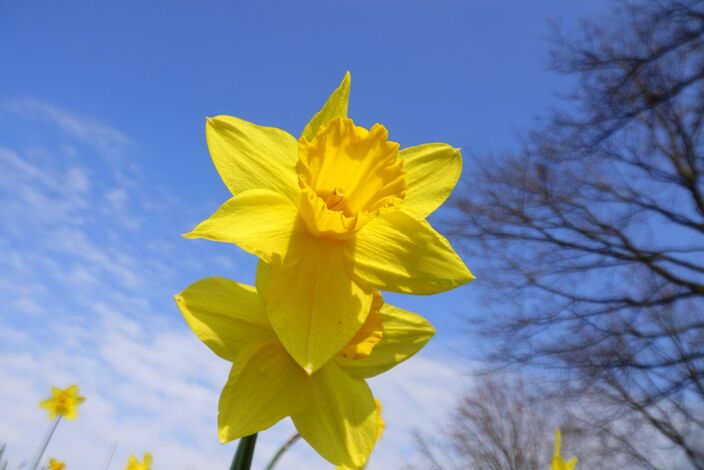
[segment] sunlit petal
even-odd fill
[[[445,238],[438,233],[424,220],[419,220],[406,213],[398,211],[379,216],[370,221],[356,236],[354,242],[346,246],[346,255],[352,271],[358,283],[375,287],[381,290],[418,294],[431,294],[449,290],[472,280],[473,276]]]
[[[311,397],[311,390],[309,377],[290,357],[278,341],[273,341],[256,347],[243,350],[235,361],[227,383],[220,396],[218,421],[219,437],[221,442],[227,442],[265,430],[284,418],[301,411]]]
[[[459,178],[462,170],[462,161],[460,151],[446,144],[438,143],[431,143],[403,149],[399,153],[406,175],[407,192],[403,204],[404,210],[414,213],[418,218],[423,218],[429,215],[436,209],[449,197]]]
[[[296,139],[285,131],[276,128],[260,126],[235,117],[223,115],[208,119],[206,125],[206,137],[212,159],[223,181],[234,196],[251,189],[267,189],[280,193],[293,202],[297,201],[299,191],[295,171],[298,143]]]
[[[292,416],[296,428],[305,440],[321,455],[334,464],[358,468],[365,464],[375,445],[379,428],[379,417],[377,408],[371,392],[365,382],[351,377],[335,364],[331,363],[310,377],[312,384],[311,402],[301,412]]]
[[[318,131],[320,127],[325,125],[332,119],[336,117],[347,117],[349,96],[350,92],[351,77],[348,71],[344,77],[338,88],[334,90],[319,112],[315,114],[303,130],[302,136],[309,140],[313,138]]]
[[[234,361],[236,356],[249,344],[273,340],[275,336],[266,316],[261,298],[253,287],[245,285],[223,278],[211,277],[196,282],[175,296],[175,300],[189,325],[196,335],[217,354],[227,360]]]
[[[385,304],[379,313],[383,327],[383,335],[378,343],[373,346],[370,356],[352,360],[343,356],[336,358],[337,362],[350,373],[361,378],[369,378],[386,371],[409,358],[421,349],[434,335],[435,331],[431,324],[421,316],[390,305]]]

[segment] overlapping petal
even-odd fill
[[[351,360],[341,356],[335,359],[348,373],[361,378],[369,378],[382,373],[411,357],[423,347],[436,332],[428,321],[419,315],[412,313],[391,305],[385,304],[379,313],[383,326],[383,335],[380,341],[375,345],[370,355],[366,358]]]
[[[243,192],[227,201],[212,215],[184,236],[188,238],[203,238],[215,241],[235,243],[243,249],[256,255],[268,263],[279,263],[287,256],[289,248],[304,231],[303,223],[299,220],[296,207],[284,196],[271,190],[261,189],[252,189]]]
[[[253,288],[221,278],[207,278],[193,284],[176,297],[179,307],[197,335],[217,353],[229,358],[234,353],[232,371],[221,395],[218,422],[220,440],[225,442],[262,431],[289,415],[301,434],[323,457],[336,464],[358,469],[366,462],[378,438],[381,427],[378,407],[361,373],[354,375],[349,368],[332,359],[310,376],[293,360],[271,329],[271,325],[262,316],[262,302],[252,298],[258,294]],[[419,346],[430,327],[415,319],[411,313],[386,307],[381,315],[389,333],[388,344],[376,343],[371,350],[381,347],[379,358],[354,372],[389,368],[415,352],[398,342],[404,334]],[[416,336],[407,332],[415,322]],[[260,279],[264,284],[271,280]]]
[[[228,189],[235,195],[250,189],[267,189],[280,193],[293,202],[297,201],[299,190],[295,171],[298,143],[294,137],[280,129],[261,126],[230,116],[223,115],[208,119],[206,125],[206,137],[210,153],[217,170]]]
[[[364,322],[371,306],[373,294],[364,290],[352,281],[347,270],[343,251],[344,245],[334,240],[315,240],[308,238],[300,241],[295,263],[268,267],[261,264],[257,276],[257,286],[265,302],[268,317],[278,337],[294,360],[309,373],[316,371],[342,349],[356,333]]]
[[[460,151],[444,143],[430,143],[403,149],[398,153],[403,162],[406,175],[407,190],[403,204],[404,210],[411,212],[419,218],[425,218],[441,205],[450,195],[460,177],[462,169],[462,161]]]
[[[218,421],[219,437],[223,443],[268,429],[282,419],[304,409],[312,393],[311,383],[307,375],[290,357],[278,341],[273,341],[268,343],[254,345],[242,351],[235,361],[228,380],[220,397]]]
[[[345,253],[356,281],[362,285],[369,285],[382,290],[418,294],[432,294],[448,290],[473,280],[473,276],[445,238],[435,231],[429,223],[424,220],[419,220],[401,211],[396,211],[374,218],[356,236],[353,243],[347,244]]]
[[[348,71],[342,81],[336,90],[334,90],[319,112],[311,119],[302,132],[302,136],[311,141],[318,131],[320,127],[325,125],[331,120],[336,117],[347,117],[349,96],[350,92],[351,77]]]
[[[267,319],[261,298],[253,287],[234,282],[225,278],[211,277],[196,282],[175,296],[175,300],[189,325],[196,335],[214,352],[221,357],[233,362],[241,351],[249,345],[276,340],[275,336]]]
[[[364,380],[353,378],[333,362],[309,378],[313,385],[310,403],[303,412],[292,416],[295,427],[305,440],[321,455],[334,464],[357,468],[363,466],[372,451],[377,439],[379,420],[378,412],[371,391]]]

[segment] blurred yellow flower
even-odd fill
[[[230,116],[219,116],[207,120],[206,133],[210,153],[221,178],[234,196],[185,237],[235,243],[271,266],[269,293],[263,293],[269,319],[280,340],[293,359],[310,374],[326,363],[350,341],[364,323],[370,310],[374,289],[415,294],[431,294],[448,290],[472,280],[473,276],[445,238],[425,220],[450,194],[460,176],[462,164],[459,150],[442,143],[425,144],[400,150],[398,144],[389,140],[387,130],[379,123],[368,129],[357,126],[347,115],[351,76],[347,75],[319,112],[311,119],[298,140],[283,130],[261,126]]]
[[[152,455],[148,452],[146,452],[141,463],[136,456],[129,456],[127,465],[124,470],[151,470],[152,460]]]
[[[226,442],[265,430],[286,417],[291,417],[298,432],[320,455],[334,464],[357,468],[366,462],[378,438],[382,425],[378,407],[365,380],[386,371],[416,353],[435,334],[432,326],[420,316],[383,303],[379,294],[375,294],[368,317],[373,324],[362,328],[369,333],[355,338],[357,345],[352,350],[363,350],[364,354],[348,354],[348,348],[341,348],[336,356],[312,375],[308,375],[290,356],[280,342],[267,317],[263,301],[255,288],[222,278],[206,278],[191,285],[175,298],[180,309],[195,334],[215,353],[234,364],[220,398],[218,424],[220,441]],[[267,289],[268,273],[260,275],[260,289]],[[372,342],[367,336],[375,336]]]
[[[78,385],[72,385],[63,390],[53,386],[51,390],[52,395],[51,398],[44,400],[38,405],[48,411],[49,419],[54,419],[58,416],[63,417],[69,420],[74,420],[78,414],[78,406],[85,401],[85,397],[79,396],[79,389]]]
[[[559,429],[557,429],[555,435],[555,440],[554,453],[551,468],[551,470],[571,470],[575,468],[579,460],[575,457],[566,462],[560,455],[561,443],[561,434]]]
[[[48,463],[49,470],[65,470],[66,466],[64,462],[59,461],[51,457]]]

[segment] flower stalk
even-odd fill
[[[32,470],[37,470],[38,466],[49,443],[60,421],[61,421],[62,415],[59,415],[51,424],[48,432],[45,438],[37,452],[29,468]]]
[[[265,469],[266,470],[273,470],[275,466],[287,450],[295,444],[301,437],[300,433],[296,433],[288,439],[281,447],[273,457]]]
[[[237,450],[229,470],[250,470],[257,438],[257,433],[241,438]]]

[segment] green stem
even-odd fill
[[[37,452],[29,468],[32,470],[36,470],[38,467],[44,453],[58,425],[61,420],[61,415],[59,415],[51,424],[48,432],[45,438]]]
[[[229,470],[250,470],[254,452],[257,437],[257,433],[252,435],[241,438],[237,450]]]
[[[272,459],[265,469],[266,470],[272,470],[278,461],[288,449],[300,439],[301,435],[297,433],[287,440],[277,452]]]

